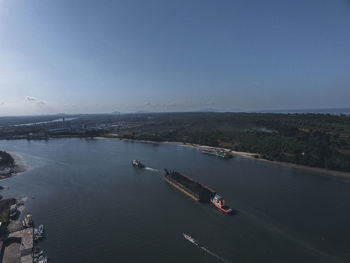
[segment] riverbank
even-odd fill
[[[1,223],[0,230],[0,262],[6,263],[19,262],[42,262],[44,263],[48,261],[43,251],[34,248],[35,243],[43,238],[43,232],[38,233],[38,229],[34,228],[34,224],[30,213],[28,213],[24,216],[21,215],[25,208],[24,205],[28,198],[26,196],[19,199],[12,198],[0,200],[0,219]],[[18,153],[12,152],[7,152],[14,159],[14,165],[2,166],[0,169],[0,180],[15,176],[28,170],[29,168],[25,161]]]
[[[142,140],[129,139],[119,138],[125,141],[131,141],[144,143],[157,144],[164,144],[185,147],[193,148],[201,150],[206,150],[215,151],[222,150],[227,151],[234,155],[255,160],[269,163],[273,164],[292,168],[297,169],[305,170],[322,173],[335,176],[346,178],[350,178],[350,172],[346,172],[331,170],[323,168],[313,167],[297,164],[285,162],[274,161],[266,159],[261,158],[259,154],[255,153],[243,152],[234,151],[226,148],[219,147],[215,147],[202,145],[179,142],[171,142],[167,141],[161,142]],[[112,137],[107,137],[110,138]],[[116,138],[118,137],[113,137]]]
[[[185,147],[193,148],[201,150],[208,150],[215,151],[222,150],[230,152],[231,154],[239,156],[273,164],[292,168],[305,170],[322,173],[335,176],[346,178],[350,178],[350,172],[346,172],[326,169],[326,168],[313,167],[309,166],[286,162],[274,161],[262,158],[259,154],[255,153],[234,151],[226,148],[209,146],[204,145],[194,144],[179,142],[175,142],[165,141],[161,142],[146,140],[128,139],[120,137],[118,134],[108,134],[106,135],[93,138],[96,139],[104,139],[109,138],[120,139],[126,141],[130,141],[143,143],[156,144],[164,144]],[[15,167],[0,167],[0,180],[5,179],[11,177],[28,170],[28,166],[27,165],[21,156],[14,152],[9,152],[15,161]]]
[[[0,167],[0,180],[4,179],[17,175],[26,171],[27,171],[29,167],[28,166],[25,162],[23,158],[17,153],[13,152],[8,152],[12,157],[14,160],[14,165],[8,166],[4,166]]]

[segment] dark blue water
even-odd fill
[[[219,262],[221,261],[183,239],[182,232],[190,234],[211,251],[230,262],[350,262],[350,180],[323,174],[289,168],[238,157],[228,160],[224,160],[201,154],[198,150],[176,146],[124,142],[117,139],[59,139],[46,141],[0,141],[0,149],[20,153],[32,169],[22,174],[5,180],[0,183],[10,188],[0,193],[6,197],[30,197],[25,208],[33,214],[36,223],[44,223],[48,238],[39,245],[49,254],[51,262]],[[198,203],[166,183],[160,173],[132,168],[131,159],[139,159],[148,166],[161,169],[165,168],[178,170],[221,193],[232,207],[240,211],[237,215],[229,217],[207,204]]]

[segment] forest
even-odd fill
[[[14,160],[10,154],[4,151],[0,151],[0,166],[10,166],[14,165]]]
[[[24,117],[16,119],[0,118],[0,139],[42,139],[74,137],[89,137],[104,136],[161,142],[162,141],[173,141],[228,148],[232,150],[256,153],[256,157],[276,161],[288,162],[310,166],[350,172],[350,115],[340,114],[306,113],[233,113],[197,112],[185,112],[183,113],[155,113],[121,114],[67,115],[67,121],[59,122],[44,122],[63,116],[48,116],[35,119],[35,117]],[[64,132],[56,133],[50,133],[50,129],[58,129],[64,128]],[[17,125],[21,123],[28,123],[30,122],[38,122],[33,125]],[[3,161],[12,161],[4,154]]]
[[[243,151],[253,153],[257,153],[257,157],[270,160],[287,162],[342,171],[350,171],[350,116],[346,115],[314,114],[286,114],[264,113],[176,113],[172,114],[139,115],[133,117],[134,126],[119,129],[120,137],[156,141],[176,141],[228,148],[237,151]]]

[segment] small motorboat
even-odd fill
[[[44,238],[44,227],[43,225],[39,225],[38,229],[36,228],[34,228],[34,240],[40,240],[40,239]]]
[[[184,238],[195,245],[199,247],[202,247],[202,245],[192,237],[191,236],[184,233],[183,234]]]
[[[145,168],[145,165],[141,163],[141,162],[137,160],[133,160],[132,163],[133,166],[137,168]]]

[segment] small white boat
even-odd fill
[[[202,245],[192,237],[191,236],[184,233],[183,234],[184,238],[188,240],[190,242],[199,247],[202,247]]]
[[[43,225],[39,225],[38,230],[36,227],[34,230],[34,240],[39,240],[43,238],[44,238],[44,227]]]

